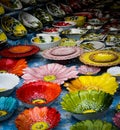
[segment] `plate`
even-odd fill
[[[61,47],[63,48],[56,48],[51,51],[51,54],[55,56],[63,56],[70,55],[76,52],[76,49],[74,48],[69,48],[69,49],[65,47]]]
[[[105,44],[103,42],[95,41],[88,41],[86,42],[82,42],[80,45],[80,47],[86,50],[96,50],[101,49],[105,47]]]
[[[34,54],[35,54],[40,51],[40,48],[36,46],[32,45],[18,45],[14,46],[11,47],[7,48],[6,48],[0,52],[0,55],[4,57],[13,58],[20,58],[30,56]],[[32,48],[32,49],[28,51],[27,49],[23,51],[21,51],[21,49],[19,51],[19,53],[17,53],[15,49],[12,48],[17,48],[18,49],[19,48],[24,48],[24,47],[28,48],[28,47]],[[13,51],[10,51],[11,50]],[[26,53],[23,53],[24,52]]]
[[[108,50],[97,50],[99,51],[95,51],[87,52],[83,53],[79,58],[82,63],[83,61],[83,63],[88,65],[101,67],[112,66],[116,65],[120,63],[120,54],[117,52],[112,51]]]
[[[65,47],[59,46],[61,47],[56,47],[46,50],[42,52],[42,56],[47,59],[56,60],[66,60],[74,58],[82,54],[83,53],[83,49],[82,49],[78,47]],[[65,54],[61,54],[61,50],[67,51],[63,53]],[[59,51],[57,53],[57,55],[55,55],[56,51],[55,50]],[[74,49],[75,52],[73,52]],[[54,52],[53,54],[51,53]]]

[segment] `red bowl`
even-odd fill
[[[22,101],[25,106],[29,108],[29,107],[40,106],[47,106],[51,105],[60,94],[61,93],[61,89],[60,85],[50,82],[47,82],[39,80],[40,81],[32,82],[31,82],[27,84],[25,84],[19,88],[18,89],[16,92],[16,97],[21,101]]]

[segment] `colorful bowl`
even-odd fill
[[[102,120],[96,119],[98,120],[86,120],[79,122],[78,122],[70,127],[70,130],[83,130],[85,127],[86,129],[85,130],[89,130],[87,129],[91,130],[95,129],[96,130],[118,130],[118,128],[113,125],[111,125],[113,124]]]
[[[94,119],[100,118],[104,116],[106,112],[112,103],[113,99],[113,96],[104,92],[95,90],[80,90],[82,91],[71,92],[65,95],[62,99],[62,100],[61,104],[63,109],[71,113],[73,117],[74,117],[79,120]]]
[[[60,85],[54,83],[42,81],[37,81],[35,82],[31,82],[27,84],[25,84],[19,88],[18,88],[16,92],[16,96],[24,105],[25,106],[29,108],[31,107],[38,106],[48,106],[50,105],[57,99],[61,92],[61,88]]]
[[[51,48],[55,47],[59,45],[61,40],[61,37],[57,35],[47,34],[37,34],[37,36],[32,38],[31,40],[32,44],[37,46],[42,50],[50,49]]]
[[[16,86],[16,84],[17,86],[20,80],[18,76],[14,74],[10,73],[0,73],[0,96],[7,96],[11,94],[14,90]]]
[[[0,97],[0,121],[2,121],[6,120],[11,117],[17,108],[18,107],[18,103],[16,99],[11,97]]]
[[[35,108],[26,109],[21,113],[19,114],[15,120],[15,123],[18,130],[38,130],[36,129],[45,130],[50,130],[57,126],[60,120],[60,114],[55,108],[41,107],[42,108],[38,107],[33,107]]]

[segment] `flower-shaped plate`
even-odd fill
[[[16,93],[16,97],[21,101],[22,101],[25,106],[29,108],[31,107],[38,106],[48,106],[55,101],[60,94],[61,93],[61,89],[60,85],[54,83],[42,81],[38,80],[40,81],[33,82],[27,83],[29,84],[24,84],[24,85],[17,89]]]
[[[8,48],[3,49],[0,53],[1,56],[11,58],[18,58],[27,57],[32,55],[35,54],[40,51],[40,48],[34,45],[15,45],[17,46],[13,46]]]
[[[83,53],[79,58],[82,63],[83,61],[83,63],[88,65],[101,67],[112,66],[116,65],[120,63],[120,54],[116,52],[108,50],[97,50],[99,51],[95,51],[87,52]]]
[[[42,52],[42,56],[47,59],[56,60],[66,60],[71,59],[77,57],[83,53],[83,49],[82,49],[78,47],[65,47],[59,46],[61,47],[56,47],[46,50]]]
[[[17,108],[18,107],[18,103],[16,99],[11,97],[0,97],[0,121],[2,121],[6,120],[11,117]]]
[[[16,127],[20,130],[36,130],[40,128],[42,130],[51,130],[58,125],[58,124],[60,120],[60,114],[55,108],[41,107],[42,108],[38,107],[33,107],[35,108],[26,109],[21,113],[19,114],[15,120]]]
[[[19,59],[5,58],[1,58],[0,61],[0,72],[3,73],[5,72],[6,74],[6,72],[15,74],[19,76],[21,76],[23,73],[23,69],[27,67],[27,61],[24,59]]]
[[[82,91],[71,92],[65,95],[62,99],[61,104],[63,109],[69,112],[71,112],[72,115],[76,118],[80,120],[91,119],[96,119],[102,117],[105,113],[108,108],[109,108],[112,103],[113,99],[112,95],[109,94],[102,91],[92,90],[80,90]]]

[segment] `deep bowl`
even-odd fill
[[[18,76],[14,74],[10,73],[0,73],[0,96],[7,96],[11,94],[14,90],[16,86],[16,84],[17,86],[20,80]]]
[[[11,117],[17,108],[18,107],[18,103],[16,99],[11,97],[0,97],[0,121],[3,121]]]
[[[45,34],[37,34],[37,36],[32,38],[31,40],[32,44],[38,46],[41,50],[45,50],[50,48],[55,47],[59,45],[61,40],[61,37],[57,36],[59,35]]]
[[[38,81],[34,82],[31,82],[27,84],[25,84],[19,88],[18,88],[16,92],[16,96],[24,105],[26,107],[31,108],[29,107],[40,106],[48,106],[52,104],[57,98],[60,94],[61,93],[61,89],[60,85],[54,83],[42,81]]]
[[[79,120],[94,119],[100,118],[104,116],[106,112],[112,103],[113,99],[113,96],[107,93],[101,91],[93,90],[80,90],[82,91],[71,92],[65,95],[62,99],[62,100],[61,104],[63,109],[71,113],[73,117],[74,117]]]
[[[60,114],[55,108],[43,107],[39,108],[41,107],[33,107],[35,108],[26,109],[21,113],[19,114],[15,120],[16,128],[17,126],[18,130],[35,130],[39,129],[44,130],[51,130],[58,125],[58,124],[60,120]]]

